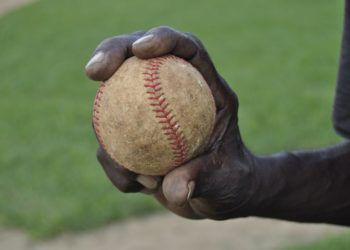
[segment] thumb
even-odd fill
[[[175,204],[180,206],[186,203],[191,197],[194,191],[195,187],[195,181],[199,173],[201,168],[205,162],[202,158],[197,158],[187,163],[177,168],[176,168],[165,176],[163,182],[162,187],[165,198],[171,203]]]

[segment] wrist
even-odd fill
[[[231,152],[221,152],[225,157],[219,158],[223,159],[222,164],[223,168],[231,169],[230,173],[227,173],[226,180],[226,201],[224,202],[225,206],[220,209],[221,219],[244,217],[253,216],[255,209],[255,204],[254,200],[258,188],[256,174],[255,156],[247,149],[240,140],[240,145],[236,144],[231,147],[225,147]]]
[[[261,157],[262,156],[254,156],[254,169],[255,191],[251,199],[252,215],[266,217],[275,217],[286,208],[283,206],[288,206],[283,200],[293,187],[288,184],[288,170],[286,173],[283,169],[284,166],[294,166],[296,171],[297,169],[298,159],[293,154],[286,152],[282,152],[274,155]],[[290,178],[294,178],[293,176],[289,176]]]

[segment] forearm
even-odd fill
[[[257,186],[256,188],[257,192],[252,199],[254,210],[254,215],[258,216],[274,218],[305,222],[320,222],[347,225],[350,225],[350,142],[345,142],[333,147],[319,150],[284,153],[268,157],[261,157],[255,158]]]

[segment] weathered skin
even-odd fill
[[[209,218],[218,220],[246,216],[259,216],[306,222],[321,222],[345,225],[350,225],[350,142],[346,140],[338,145],[323,149],[293,152],[286,152],[264,157],[253,156],[243,144],[237,124],[238,99],[235,94],[217,72],[202,44],[193,35],[177,31],[167,27],[158,27],[148,31],[114,37],[106,40],[97,47],[94,55],[99,55],[89,62],[86,68],[87,74],[92,80],[107,80],[123,62],[127,58],[134,55],[140,58],[151,58],[167,54],[172,54],[187,60],[203,74],[213,94],[217,111],[214,131],[211,137],[208,150],[192,160],[168,173],[164,178],[153,178],[138,175],[129,171],[112,161],[102,149],[98,150],[97,156],[107,175],[116,187],[124,192],[140,192],[151,193],[167,208],[175,213],[188,218]],[[350,79],[349,75],[350,63],[350,0],[346,0],[346,17],[336,99],[334,113],[334,122],[336,130],[345,137],[350,138],[350,91]]]

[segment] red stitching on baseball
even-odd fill
[[[98,114],[100,114],[99,109],[101,107],[100,103],[102,95],[103,95],[104,89],[106,85],[105,83],[101,83],[101,84],[96,94],[94,102],[93,111],[93,121],[94,129],[96,133],[97,138],[100,144],[104,150],[106,150],[106,146],[102,139],[100,135],[100,130],[99,126],[100,126]]]
[[[162,129],[167,141],[168,141],[173,153],[173,161],[174,167],[182,164],[188,157],[188,147],[186,139],[174,114],[172,109],[168,109],[169,104],[161,91],[162,90],[159,73],[160,66],[168,59],[177,59],[177,57],[171,56],[166,56],[168,57],[157,58],[149,60],[144,68],[145,72],[141,73],[146,77],[144,79],[145,83],[146,93],[148,96],[149,103],[157,119],[159,124],[163,125]],[[97,138],[101,146],[106,150],[106,146],[100,135],[99,110],[101,100],[106,84],[102,82],[96,94],[93,109],[93,123]]]
[[[187,142],[178,122],[174,114],[172,109],[168,109],[169,104],[164,96],[164,92],[161,92],[162,88],[159,74],[160,65],[161,66],[167,58],[177,58],[175,57],[169,56],[167,57],[151,59],[146,63],[148,64],[144,67],[145,71],[143,73],[145,82],[144,86],[146,89],[146,93],[149,97],[146,99],[150,100],[150,106],[154,108],[151,110],[155,113],[155,117],[158,119],[158,123],[163,125],[162,128],[164,134],[171,147],[173,154],[173,160],[174,166],[181,165],[188,157],[188,149]]]

